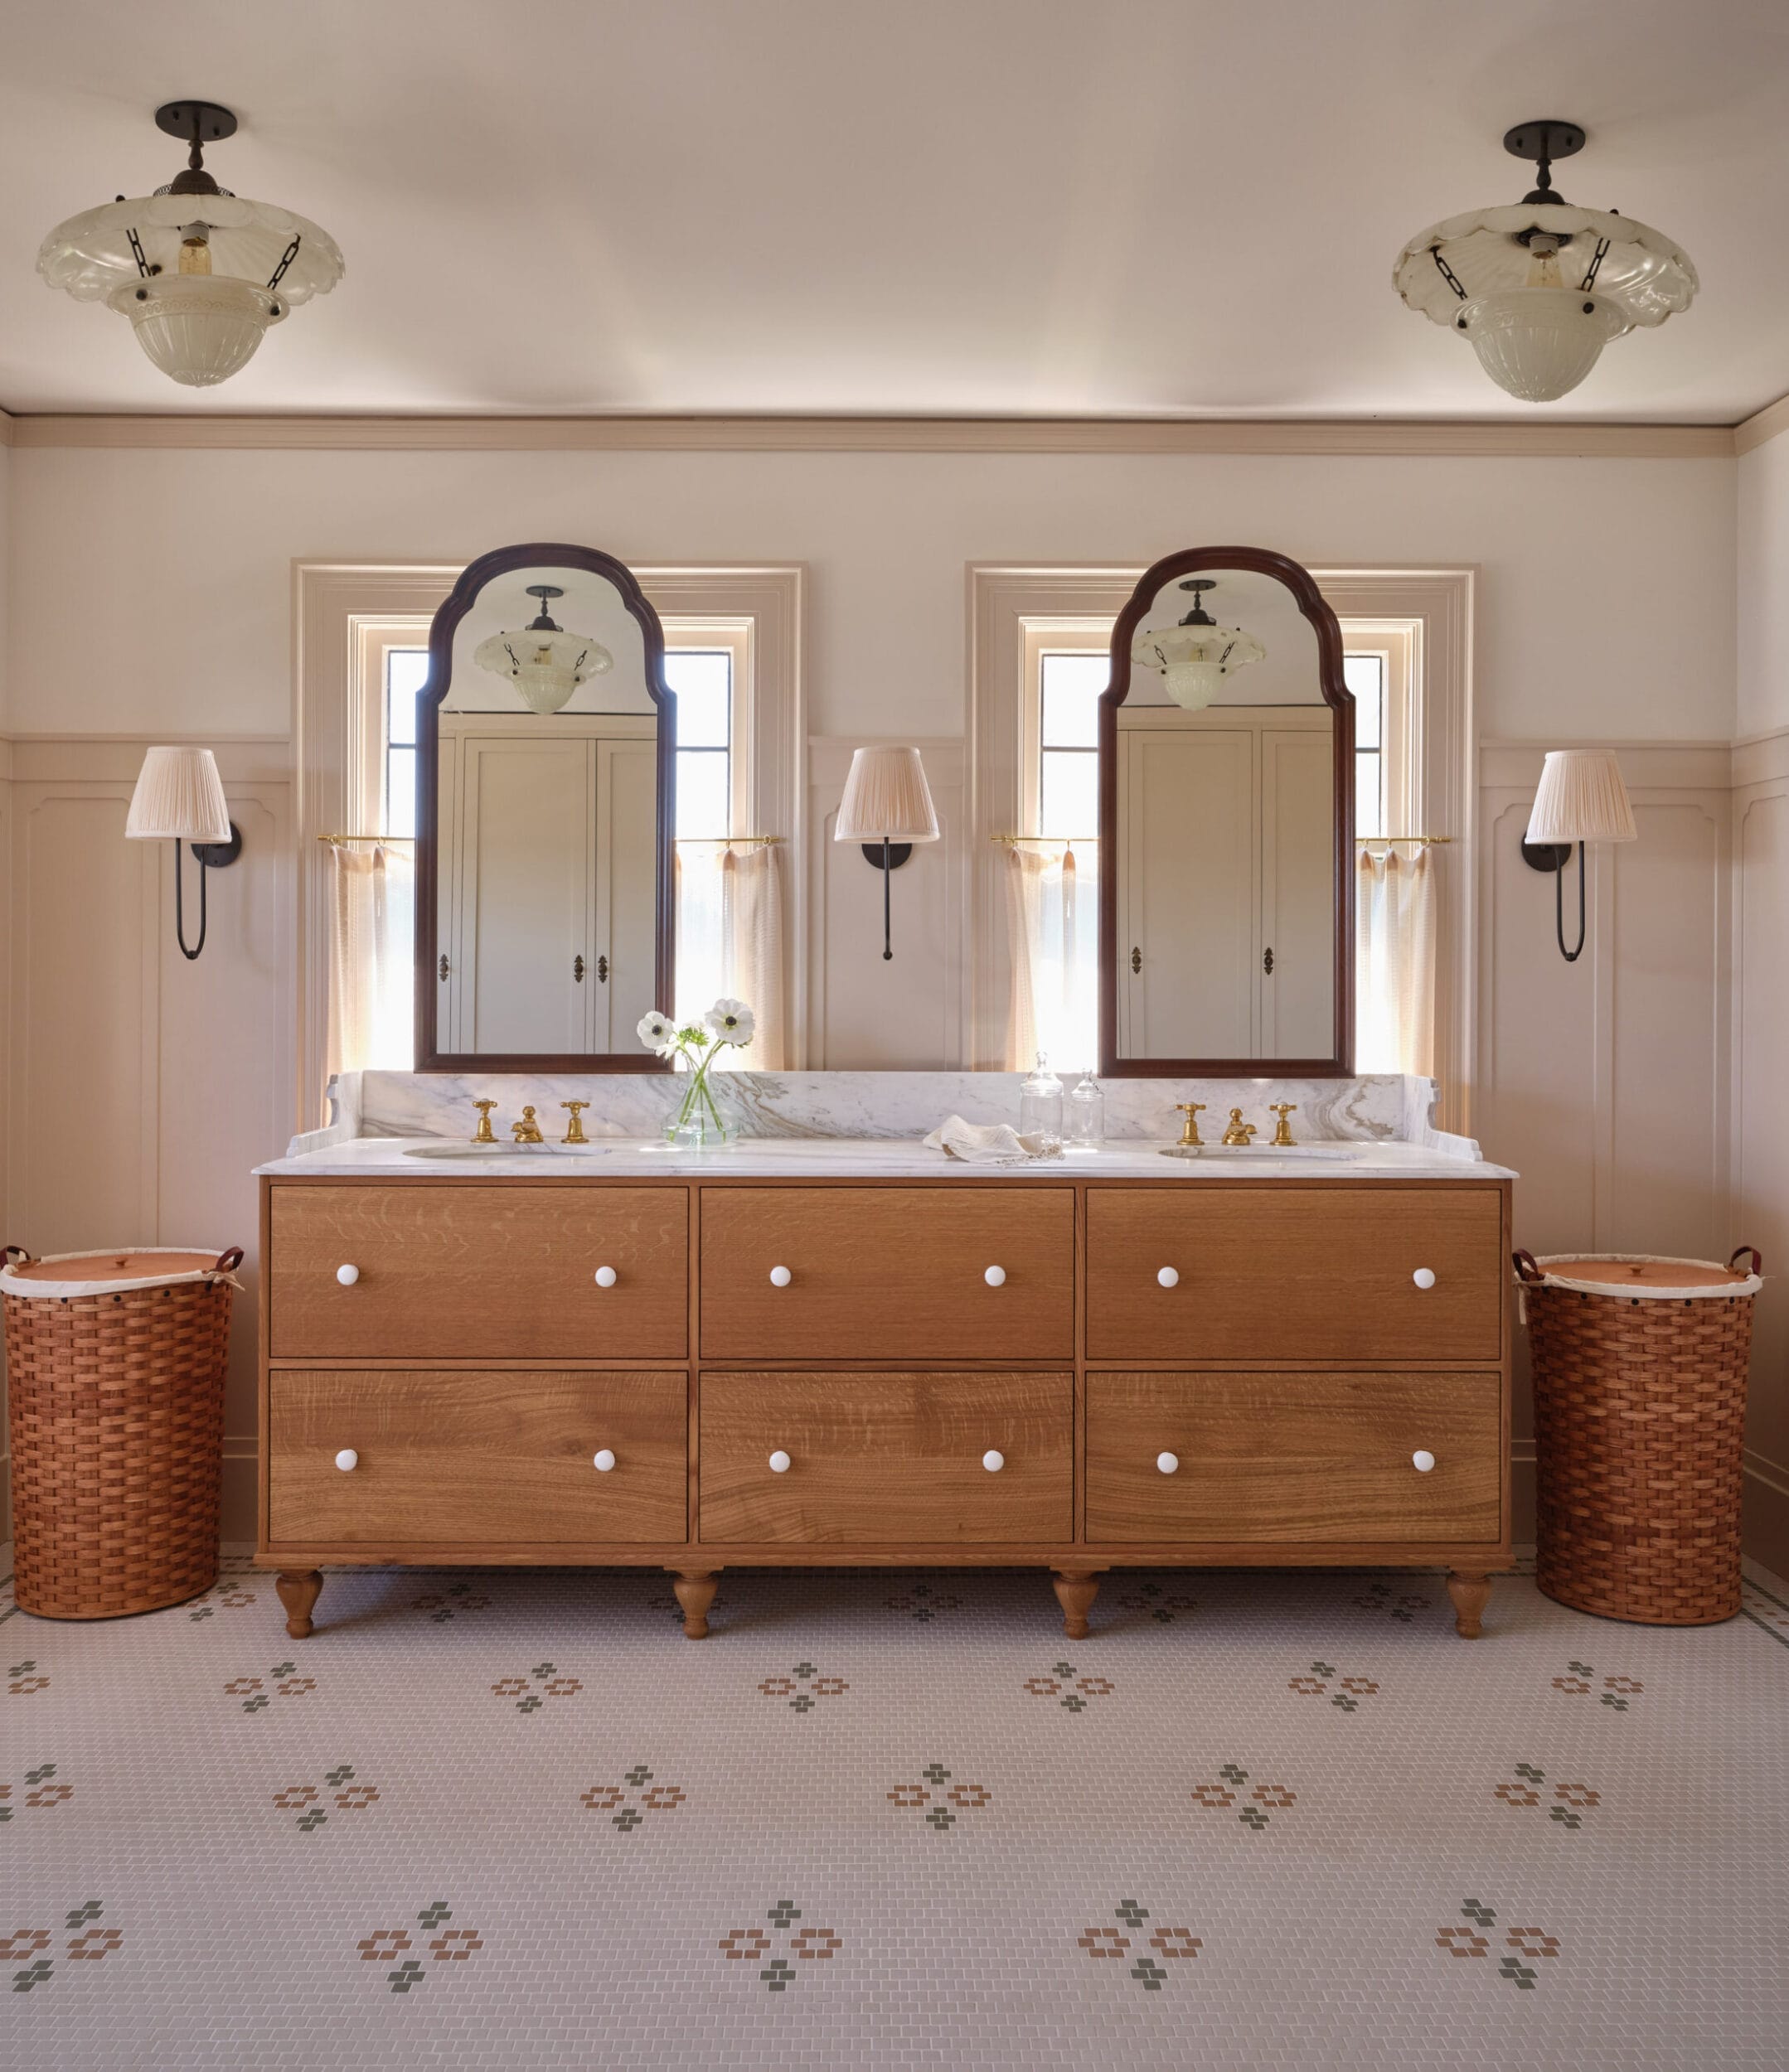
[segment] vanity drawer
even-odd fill
[[[1074,1208],[1071,1188],[1037,1186],[987,1188],[951,1184],[923,1188],[708,1188],[702,1198],[701,1335],[705,1359],[1044,1360],[1072,1358],[1074,1327]],[[999,1285],[988,1285],[990,1267],[1005,1276]],[[780,1267],[788,1278],[779,1286],[770,1277]]]
[[[935,1545],[1066,1540],[1072,1536],[1073,1382],[1070,1374],[982,1373],[705,1373],[700,1401],[700,1537],[712,1542]],[[983,1464],[990,1452],[1000,1457],[997,1468]]]
[[[539,1187],[434,1182],[406,1185],[272,1186],[269,1260],[270,1356],[275,1359],[680,1359],[687,1348],[688,1191],[681,1188]],[[594,1278],[605,1266],[615,1277],[606,1288]],[[347,1285],[337,1278],[344,1266],[356,1276]]]
[[[1502,1536],[1502,1382],[1499,1373],[1397,1374],[1254,1374],[1096,1373],[1087,1377],[1085,1532],[1089,1541],[1121,1543],[1192,1542],[1325,1544],[1365,1542],[1500,1541]],[[1418,1451],[1434,1459],[1427,1473],[1413,1464]]]
[[[1088,1358],[1117,1363],[1441,1361],[1496,1363],[1501,1358],[1507,1276],[1501,1190],[1496,1187],[1307,1188],[1276,1181],[1258,1186],[1187,1181],[1176,1188],[1090,1188],[1088,1204]],[[1177,1284],[1164,1289],[1157,1279],[1163,1267],[1178,1273]]]
[[[682,1372],[274,1372],[269,1376],[268,1542],[323,1545],[684,1542],[687,1536],[687,1385]],[[599,1454],[614,1457],[606,1472],[595,1465]]]

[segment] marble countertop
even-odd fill
[[[651,1140],[612,1138],[569,1150],[556,1144],[523,1150],[501,1145],[473,1155],[465,1139],[387,1137],[349,1138],[266,1163],[255,1172],[274,1177],[400,1177],[468,1181],[551,1177],[626,1179],[658,1176],[723,1180],[762,1178],[962,1179],[1064,1183],[1083,1179],[1216,1182],[1265,1175],[1297,1181],[1374,1179],[1495,1180],[1516,1177],[1507,1169],[1437,1148],[1400,1141],[1320,1140],[1290,1154],[1258,1145],[1228,1155],[1214,1145],[1195,1159],[1162,1155],[1166,1145],[1142,1140],[1113,1140],[1095,1150],[1013,1164],[964,1163],[927,1149],[918,1140],[819,1137],[745,1139],[727,1150],[691,1155]]]

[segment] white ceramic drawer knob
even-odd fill
[[[1165,1450],[1157,1455],[1156,1463],[1158,1471],[1164,1474],[1171,1474],[1176,1473],[1180,1464],[1177,1455],[1171,1452]]]
[[[991,1473],[1001,1471],[1005,1465],[1004,1454],[996,1450],[989,1450],[982,1456],[982,1464],[985,1469]]]
[[[334,1458],[335,1464],[339,1470],[346,1472],[353,1470],[358,1465],[358,1455],[356,1451],[351,1449],[344,1449],[337,1452]]]
[[[780,1474],[787,1472],[792,1464],[791,1457],[788,1452],[781,1449],[772,1452],[768,1457],[768,1464],[771,1471]]]
[[[1418,1450],[1412,1455],[1413,1465],[1418,1472],[1426,1474],[1433,1470],[1436,1464],[1436,1456],[1428,1450]]]
[[[1156,1277],[1159,1285],[1165,1289],[1171,1289],[1178,1285],[1180,1276],[1177,1270],[1171,1266],[1164,1266],[1158,1271]]]
[[[1433,1269],[1421,1267],[1414,1271],[1412,1277],[1415,1285],[1419,1289],[1426,1290],[1433,1288],[1436,1284],[1437,1277]]]
[[[1006,1269],[997,1265],[991,1265],[984,1271],[984,1280],[990,1287],[1000,1287],[1005,1284],[1006,1278]]]
[[[792,1279],[791,1271],[783,1266],[778,1265],[770,1270],[768,1279],[773,1286],[783,1288],[790,1285]]]
[[[360,1270],[355,1264],[345,1263],[337,1268],[336,1278],[340,1285],[348,1287],[355,1285],[360,1278]]]
[[[599,1287],[605,1289],[613,1288],[616,1284],[618,1277],[615,1269],[607,1265],[596,1268],[594,1277],[595,1284]]]
[[[594,1456],[593,1464],[599,1472],[607,1473],[612,1471],[616,1464],[616,1456],[613,1450],[605,1448],[597,1451]]]

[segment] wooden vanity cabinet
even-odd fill
[[[1446,1566],[1461,1634],[1476,1636],[1491,1574],[1510,1561],[1508,1182],[1481,1179],[1080,1180],[1069,1174],[1034,1180],[968,1177],[936,1181],[277,1177],[264,1179],[259,1564],[278,1570],[291,1634],[308,1634],[323,1564],[381,1561],[657,1566],[669,1569],[695,1638],[727,1565],[1036,1563],[1051,1569],[1070,1637],[1081,1638],[1102,1572],[1115,1566]]]

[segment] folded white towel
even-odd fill
[[[923,1140],[925,1146],[963,1161],[1011,1164],[1063,1155],[1059,1144],[1046,1145],[1039,1137],[1022,1135],[1009,1125],[973,1125],[953,1113]]]

